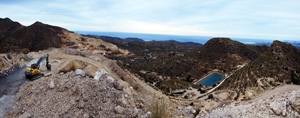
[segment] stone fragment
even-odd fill
[[[49,86],[52,90],[55,86],[54,81],[51,79],[50,82]]]
[[[125,110],[124,108],[118,105],[118,107],[117,105],[114,109],[115,112],[119,114],[123,114]]]

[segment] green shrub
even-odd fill
[[[191,101],[190,106],[193,106],[195,104],[192,102]]]
[[[212,94],[211,93],[208,97],[208,99],[213,99],[214,98]]]

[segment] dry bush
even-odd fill
[[[172,117],[170,112],[169,105],[165,99],[164,98],[160,98],[156,96],[154,96],[153,99],[152,103],[150,107],[151,114],[151,118],[170,118]]]

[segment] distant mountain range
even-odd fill
[[[130,38],[136,38],[141,39],[145,41],[158,41],[173,40],[179,42],[192,42],[204,44],[209,40],[215,37],[211,36],[198,36],[172,35],[156,34],[138,33],[117,32],[102,32],[84,31],[75,31],[76,33],[84,35],[104,36],[113,37],[118,37],[123,39]],[[245,44],[252,45],[264,45],[271,46],[273,40],[267,39],[258,39],[240,38],[230,38],[233,40],[238,41]],[[285,41],[283,42],[291,44],[299,49],[300,47],[299,42],[300,44],[300,41],[294,40],[292,41]]]
[[[284,43],[290,44],[299,49],[300,49],[300,41],[298,42],[293,41],[295,42],[289,42],[285,41]],[[272,42],[257,42],[253,44],[250,45],[265,45],[270,47],[272,44]]]
[[[106,36],[90,35],[86,35],[82,34],[82,36],[85,36],[95,38],[101,39],[105,40],[109,42],[112,42],[117,41],[114,43],[120,42],[127,43],[135,41],[144,42],[160,43],[174,43],[182,45],[202,45],[201,43],[189,42],[181,42],[174,40],[164,40],[160,41],[154,40],[150,41],[146,41],[142,39],[138,38],[132,38],[130,37],[126,38],[114,37],[110,36]]]

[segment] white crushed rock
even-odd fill
[[[76,69],[75,71],[75,75],[79,75],[84,76],[87,74],[81,69]]]
[[[196,116],[199,118],[201,117],[208,118],[237,118],[235,117],[244,118],[252,118],[256,117],[261,118],[278,118],[287,117],[292,118],[300,117],[299,113],[300,113],[299,108],[300,110],[300,89],[290,92],[286,92],[282,94],[275,94],[267,98],[258,100],[251,103],[247,102],[240,104],[236,106],[233,104],[213,110],[210,114],[204,115],[200,115]]]
[[[15,97],[16,102],[12,105],[14,106],[5,112],[4,116],[9,118],[14,117],[86,117],[109,118],[147,117],[147,109],[139,106],[146,102],[140,97],[133,94],[128,94],[123,90],[130,89],[124,81],[122,84],[121,80],[115,81],[111,81],[111,77],[107,79],[103,77],[98,80],[91,78],[87,77],[75,76],[73,72],[69,72],[63,75],[59,74],[56,74],[49,77],[44,77],[32,82],[26,82],[20,89],[20,91]]]

